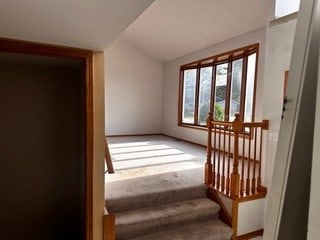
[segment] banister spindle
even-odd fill
[[[261,172],[262,156],[262,148],[263,144],[262,146],[263,136],[263,130],[264,129],[260,128],[260,139],[259,156],[259,166],[258,170],[257,187],[257,191],[259,192],[263,191],[261,189]]]
[[[215,125],[211,127],[214,129],[213,146],[214,150],[213,159],[213,167],[212,172],[213,170],[212,177],[212,186],[216,187],[216,168],[217,170],[216,164],[217,160],[216,157],[217,159],[216,148],[216,138],[217,130],[217,126],[215,123]]]
[[[239,134],[241,130],[242,126],[242,123],[240,119],[240,114],[236,113],[238,114],[235,114],[235,120],[233,121],[234,141],[234,154],[233,171],[231,175],[231,198],[236,199],[234,198],[238,198],[239,194],[239,182],[240,178],[238,170],[239,162]]]
[[[246,147],[245,142],[246,144],[246,140],[244,134],[245,128],[242,129],[243,133],[241,134],[243,134],[242,145],[242,158],[241,171],[240,190],[240,195],[243,196],[244,194],[244,189],[245,191],[244,184],[245,180],[244,179],[245,163]]]
[[[216,184],[216,188],[220,190],[220,186],[221,180],[220,182],[221,178],[220,180],[221,174],[220,176],[221,168],[220,169],[221,161],[221,151],[220,153],[221,149],[221,125],[219,125],[218,136],[218,154],[217,167],[216,171],[217,173],[216,180],[217,178]]]
[[[226,129],[224,126],[223,131],[223,157],[222,168],[221,185],[221,191],[224,192],[225,190],[225,186],[226,182],[225,173],[226,157]]]
[[[246,194],[249,195],[250,195],[251,175],[251,150],[252,152],[251,147],[251,139],[249,136],[248,143],[248,157],[247,170],[246,187]],[[252,128],[250,125],[249,130],[249,135],[252,134]]]
[[[254,194],[256,191],[256,172],[257,156],[257,128],[259,127],[254,127],[253,137],[254,139],[254,149],[253,166],[253,173],[251,187],[251,192]]]
[[[229,196],[230,192],[230,174],[231,176],[230,168],[231,152],[231,133],[229,128],[228,130],[228,154],[227,156],[228,160],[227,167],[227,171],[226,188],[226,195]]]
[[[212,155],[212,127],[213,113],[211,112],[208,113],[207,124],[208,133],[207,152],[207,160],[205,166],[205,184],[209,185],[210,184],[212,183],[212,163],[211,159]]]

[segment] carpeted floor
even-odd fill
[[[106,174],[106,186],[110,182],[125,180],[162,174],[179,171],[196,169],[193,178],[198,180],[196,181],[203,181],[204,164],[206,159],[206,149],[203,147],[188,143],[183,141],[179,141],[172,138],[161,135],[153,135],[149,136],[112,137],[108,137],[107,139],[115,171],[115,174]]]
[[[115,174],[105,174],[105,193],[106,205],[109,211],[116,212],[160,204],[165,204],[175,199],[175,201],[186,199],[186,195],[195,195],[193,196],[187,196],[192,199],[204,196],[206,192],[206,188],[203,183],[204,173],[204,165],[206,152],[204,147],[199,146],[161,135],[153,135],[151,136],[117,137],[111,137],[107,139],[114,167]],[[162,192],[167,192],[164,198]],[[130,202],[130,205],[126,203]]]
[[[184,239],[203,240],[225,240],[230,239],[233,230],[217,218],[220,206],[207,198],[207,186],[203,183],[204,167],[206,156],[206,148],[167,137],[159,135],[157,136],[121,137],[113,137],[107,139],[114,167],[115,174],[106,174],[105,198],[107,211],[116,215],[116,239],[122,240],[126,239],[147,240],[157,239],[162,240],[180,240]]]
[[[174,225],[171,220],[177,218],[179,223],[185,215],[176,214],[175,217],[165,217],[157,216],[167,212],[171,214],[175,213],[174,208],[185,206],[183,202],[190,201],[188,204],[193,204],[197,201],[201,202],[199,206],[205,205],[201,201],[206,201],[206,187],[203,183],[204,179],[204,167],[206,159],[206,148],[161,135],[152,135],[150,136],[110,137],[107,138],[115,172],[115,174],[105,174],[105,192],[106,206],[109,212],[116,213],[116,217],[117,239],[127,239],[128,235],[134,237],[134,232],[152,231],[153,228],[158,229],[162,229],[158,225],[162,222],[168,225]],[[217,219],[214,225],[211,219],[208,223],[199,221],[197,216],[192,221],[196,222],[188,226],[187,222],[183,223],[181,229],[175,229],[157,232],[150,235],[141,236],[136,238],[137,240],[164,239],[186,239],[193,235],[192,239],[208,239],[213,240],[230,239],[232,230]],[[142,226],[149,226],[149,230],[141,230]],[[156,215],[158,220],[149,220],[149,214],[153,219]],[[178,211],[187,212],[191,211],[183,209]],[[148,220],[144,220],[144,216],[148,216]],[[143,220],[139,223],[139,219]]]

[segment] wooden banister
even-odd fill
[[[106,138],[105,139],[105,159],[107,167],[108,174],[109,173],[111,174],[115,172],[114,171],[112,160],[109,149],[108,144]]]
[[[253,194],[266,192],[266,188],[261,185],[262,160],[263,134],[263,130],[267,130],[269,126],[268,120],[264,120],[260,122],[245,123],[241,121],[240,114],[236,114],[234,122],[217,121],[213,120],[213,114],[209,112],[207,121],[208,133],[208,137],[207,156],[205,170],[205,183],[225,195],[234,199],[242,197],[246,197]]]

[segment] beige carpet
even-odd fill
[[[105,197],[108,210],[112,212],[116,212],[134,209],[144,206],[150,206],[169,203],[174,199],[178,201],[186,199],[195,199],[206,195],[206,187],[203,183],[205,153],[205,148],[161,135],[154,136],[112,137],[107,139],[115,171],[115,174],[105,174]],[[167,192],[164,198],[163,192]]]
[[[115,171],[115,174],[106,174],[106,183],[111,182],[155,175],[179,171],[185,170],[198,169],[197,172],[201,174],[196,177],[201,181],[203,181],[203,171],[199,171],[200,168],[204,170],[204,165],[206,158],[206,149],[203,147],[177,140],[161,135],[153,135],[149,136],[116,137],[108,137],[107,139]]]
[[[116,214],[116,239],[132,239],[136,237],[140,240],[181,240],[185,239],[202,240],[230,240],[232,230],[216,218],[220,207],[206,197],[207,193],[207,188],[203,181],[206,152],[205,148],[160,135],[157,136],[123,137],[113,137],[107,139],[115,170],[115,174],[106,174],[105,198],[108,212]]]

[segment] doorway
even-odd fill
[[[93,134],[92,121],[92,69],[92,55],[90,51],[1,39],[0,44],[0,106],[1,112],[0,123],[1,127],[0,136],[1,180],[4,192],[2,201],[1,234],[5,239],[79,239],[92,240],[92,138]]]

